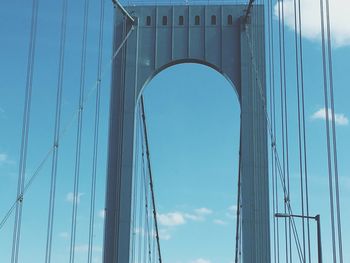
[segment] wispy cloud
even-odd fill
[[[150,233],[148,233],[145,229],[141,227],[142,228],[134,228],[132,232],[134,236],[135,235],[139,235],[143,236],[148,235],[152,237],[156,237],[156,232],[154,231]],[[170,229],[168,228],[160,228],[159,231],[159,238],[163,240],[170,240],[171,238]]]
[[[211,263],[211,261],[206,259],[200,258],[190,261],[190,263]]]
[[[196,214],[184,213],[183,215],[186,219],[194,221],[203,221],[204,219],[204,217]]]
[[[10,164],[14,164],[15,162],[9,158],[8,154],[6,153],[0,153],[0,167],[1,165]]]
[[[67,193],[66,197],[66,201],[71,203],[76,202],[78,204],[80,203],[81,199],[81,197],[85,194],[83,193],[78,193],[75,197],[74,194],[72,192],[68,192],[70,193]]]
[[[160,224],[164,226],[173,226],[182,225],[186,223],[185,215],[180,212],[172,212],[170,213],[162,214],[158,214],[158,219]]]
[[[160,229],[159,232],[159,238],[163,240],[169,240],[171,239],[171,235],[168,229]]]
[[[347,116],[344,115],[346,114],[340,113],[335,113],[335,123],[338,125],[344,126],[349,124],[349,120]],[[326,110],[325,108],[321,108],[314,113],[312,114],[311,119],[314,120],[325,120],[326,118]],[[329,121],[333,120],[332,119],[332,110],[330,109],[328,109]]]
[[[178,212],[179,211],[162,214],[158,214],[158,219],[161,225],[166,226],[174,226],[186,224],[187,220],[194,221],[203,221],[205,220],[207,216],[212,215],[213,211],[207,208],[203,207],[202,208],[194,209],[194,211],[190,213]]]
[[[330,11],[332,36],[335,47],[339,47],[343,46],[350,45],[350,28],[347,23],[350,10],[350,0],[330,0]],[[320,0],[305,0],[301,1],[302,19],[302,33],[305,38],[312,40],[319,40],[321,36],[320,15]],[[284,0],[284,10],[285,22],[288,27],[292,30],[294,30],[294,0]],[[275,16],[278,17],[278,3],[282,4],[282,2],[278,1],[275,6]]]
[[[233,205],[227,208],[226,216],[231,219],[235,219],[236,217],[237,210],[237,206],[235,205]]]
[[[213,212],[212,210],[204,207],[196,209],[195,208],[195,212],[196,214],[204,216],[212,214]]]
[[[227,225],[227,222],[223,220],[219,219],[215,219],[214,221],[213,219],[213,223],[219,225],[223,225],[221,226],[226,225]]]

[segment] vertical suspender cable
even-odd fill
[[[54,218],[56,185],[57,173],[58,155],[60,132],[61,114],[62,98],[64,67],[65,50],[66,30],[67,17],[68,1],[64,0],[62,6],[61,27],[59,59],[58,74],[56,101],[55,122],[54,134],[53,143],[53,154],[51,170],[51,183],[50,187],[49,210],[48,218],[47,235],[46,246],[45,263],[51,262],[52,241]]]
[[[89,7],[89,0],[85,0],[84,5],[83,31],[82,44],[81,64],[80,79],[80,89],[79,102],[78,123],[76,141],[75,171],[74,180],[73,203],[71,230],[70,253],[70,257],[69,262],[74,263],[75,250],[76,230],[77,211],[79,195],[79,188],[80,166],[81,144],[82,137],[83,117],[83,113],[85,86],[85,74],[86,60],[87,38],[88,15]]]
[[[25,94],[25,99],[22,125],[21,144],[20,155],[19,170],[17,190],[17,196],[20,198],[17,198],[13,238],[12,252],[11,259],[11,263],[18,263],[18,258],[20,245],[21,223],[22,219],[23,197],[24,187],[27,156],[28,144],[28,139],[30,124],[30,115],[31,105],[32,91],[33,77],[35,56],[36,42],[37,30],[38,8],[38,0],[33,0],[32,10],[31,25],[29,45],[29,51],[27,65],[27,70]]]
[[[97,84],[96,90],[95,111],[94,137],[93,158],[92,171],[91,192],[90,209],[89,232],[88,259],[88,263],[92,263],[92,254],[93,242],[94,230],[95,208],[96,182],[97,171],[98,155],[99,133],[100,106],[101,86],[101,73],[103,44],[104,16],[104,0],[100,0],[100,25],[99,30],[98,49],[98,53]]]
[[[287,90],[286,69],[286,62],[285,41],[285,23],[284,4],[284,0],[282,0],[282,11],[281,9],[282,17],[282,37],[283,59],[283,78],[284,82],[283,85],[284,107],[284,117],[285,135],[285,139],[286,171],[287,179],[288,195],[287,197],[289,202],[290,198],[290,183],[289,162],[289,143],[288,122],[288,113],[287,94]],[[292,251],[292,233],[291,218],[288,219],[289,223],[289,243],[290,259],[290,263],[292,263],[293,254]]]
[[[326,117],[327,137],[328,166],[329,174],[329,183],[330,195],[331,211],[332,233],[333,259],[336,262],[336,246],[335,223],[337,226],[339,257],[340,262],[343,262],[342,240],[341,227],[340,207],[339,192],[339,177],[338,172],[337,149],[335,121],[334,91],[333,84],[332,46],[331,44],[330,25],[329,2],[330,1],[326,0],[326,23],[324,17],[324,1],[320,0],[321,12],[322,48],[324,80],[324,93]],[[333,155],[333,159],[335,183],[336,211],[337,222],[335,222],[334,207],[333,179],[332,160],[332,153]],[[328,88],[329,87],[331,109],[329,108],[328,93]],[[328,69],[329,85],[327,79],[327,67]],[[329,121],[331,121],[331,127],[329,127]],[[332,142],[330,137],[332,133]],[[327,58],[328,60],[328,67],[327,66]],[[325,25],[326,27],[326,34],[325,31]],[[327,54],[325,53],[327,48]],[[327,45],[326,42],[326,37],[327,39]],[[331,143],[333,147],[331,148]]]
[[[23,201],[24,195],[35,180],[46,163],[53,152],[55,147],[51,145],[50,147],[44,156],[41,160],[31,176],[26,183],[23,189],[23,192],[16,196],[16,198],[9,209],[1,220],[0,223],[0,230],[2,229],[11,215],[15,209],[17,204]],[[131,35],[136,26],[133,25],[128,32],[124,39],[120,44],[107,64],[113,64],[114,60],[119,53],[121,51],[127,40]],[[72,125],[79,114],[79,107],[70,120],[60,133],[60,140],[65,136],[72,126]],[[90,90],[88,95],[84,101],[84,105],[85,105],[97,86],[95,82],[93,88]],[[106,75],[106,70],[102,71],[102,76]],[[98,80],[95,81],[98,82]]]
[[[148,170],[146,169],[144,174],[142,174],[146,177],[145,180],[145,186],[144,184],[145,190],[145,207],[146,211],[145,216],[145,223],[146,223],[145,227],[146,232],[145,230],[145,262],[146,262],[150,263],[151,259],[151,244],[150,240],[151,236],[151,226],[152,222],[150,222],[151,217],[150,216],[151,210],[150,212],[151,206],[151,199],[149,196],[150,193],[149,184]]]
[[[301,104],[302,108],[301,111],[302,119],[303,145],[304,163],[304,167],[305,193],[306,213],[307,217],[310,216],[309,211],[309,200],[308,179],[308,175],[307,152],[307,145],[306,134],[305,111],[305,95],[304,88],[305,90],[304,81],[304,70],[303,55],[302,32],[302,21],[301,2],[302,1],[298,0],[298,10],[299,18],[298,22],[299,30],[299,37],[300,59],[300,68],[301,90]],[[311,263],[311,259],[310,228],[310,219],[308,218],[307,221],[307,235],[308,249],[309,263]]]
[[[343,263],[342,235],[341,230],[341,216],[340,207],[339,184],[338,166],[337,149],[336,131],[335,124],[335,112],[334,97],[333,74],[332,50],[331,37],[330,13],[329,6],[329,0],[326,0],[326,15],[327,27],[328,57],[328,62],[329,80],[330,92],[331,112],[332,116],[331,120],[332,126],[332,133],[333,155],[333,160],[334,170],[335,182],[336,202],[337,224],[338,237],[338,241],[339,257],[340,263]]]
[[[284,60],[285,56],[284,51],[284,37],[283,8],[284,4],[283,0],[278,1],[278,9],[279,31],[279,45],[280,67],[280,83],[281,89],[280,87],[281,111],[281,118],[282,124],[281,122],[282,132],[282,145],[283,167],[283,171],[284,181],[286,180],[285,175],[286,175],[285,154],[285,121],[284,117],[285,113],[284,100],[284,95],[283,97],[284,89],[283,89],[285,82],[285,64]],[[288,239],[287,220],[285,218],[285,241],[286,245],[285,249],[286,251],[286,263],[290,262],[289,261],[289,248],[288,244],[290,243]],[[285,200],[284,210],[285,214],[287,210],[286,203],[289,200]],[[289,199],[289,187],[287,187],[287,195],[285,198]]]
[[[139,178],[139,186],[138,193],[139,191],[138,210],[139,208],[138,215],[138,238],[137,242],[138,246],[138,251],[137,256],[138,254],[138,259],[137,263],[144,263],[145,259],[141,258],[144,256],[143,250],[144,246],[145,245],[143,241],[144,229],[144,213],[145,207],[143,202],[144,200],[145,192],[144,194],[145,186],[144,188],[145,182],[145,177],[143,176],[145,167],[145,155],[143,142],[143,138],[142,119],[141,114],[138,114],[139,127],[139,135],[141,147],[141,157],[140,164],[141,166]]]
[[[150,233],[149,212],[149,198],[148,193],[149,195],[148,186],[148,181],[149,183],[148,177],[148,173],[144,158],[145,148],[143,143],[145,139],[143,135],[142,142],[142,151],[143,155],[142,164],[142,170],[143,186],[144,190],[145,204],[144,209],[145,207],[145,212],[144,216],[145,222],[144,220],[145,226],[143,227],[144,233],[144,257],[143,262],[149,262],[150,260],[151,247],[150,240]]]
[[[143,225],[143,218],[144,220],[143,213],[143,207],[144,209],[143,202],[143,197],[142,199],[144,189],[143,184],[144,184],[142,175],[144,167],[143,163],[144,161],[144,152],[142,151],[141,157],[142,167],[140,174],[141,173],[139,181],[139,199],[138,210],[139,208],[138,215],[138,241],[138,254],[137,252],[138,258],[137,256],[138,260],[137,263],[142,263],[144,262],[142,259],[142,245]],[[141,142],[142,144],[142,136],[141,127],[140,129],[140,134]],[[140,120],[140,127],[142,122],[141,120],[141,116],[139,116]]]
[[[276,134],[275,127],[275,116],[274,118],[275,112],[275,84],[274,61],[274,37],[272,17],[272,1],[268,0],[268,34],[269,42],[268,40],[269,50],[269,68],[270,76],[269,74],[270,80],[270,116],[272,128],[274,130],[274,134]],[[273,214],[277,213],[278,209],[277,196],[277,189],[275,185],[277,186],[276,167],[275,160],[273,157],[273,150],[271,153],[272,188],[272,192],[273,196],[272,198],[273,202]],[[279,227],[278,222],[276,217],[274,217],[273,220],[274,249],[274,263],[279,262]],[[275,143],[271,141],[271,144],[275,144]],[[276,145],[272,145],[273,149]]]
[[[162,263],[161,251],[160,244],[159,233],[157,219],[157,215],[155,202],[155,198],[153,180],[151,165],[150,159],[149,146],[147,130],[145,113],[144,106],[144,100],[142,95],[141,97],[141,102],[142,118],[143,122],[144,134],[146,149],[146,153],[147,161],[149,176],[149,181],[151,192],[152,203],[153,209],[153,216],[154,220],[157,243],[157,247],[159,259],[159,263]]]
[[[295,49],[296,75],[296,85],[297,97],[298,131],[299,161],[300,183],[301,204],[302,216],[302,221],[303,253],[305,256],[303,259],[303,262],[306,263],[306,246],[305,225],[305,220],[304,197],[304,183],[303,176],[304,172],[303,161],[303,155],[302,151],[303,147],[302,136],[302,130],[304,130],[301,123],[301,108],[300,91],[301,93],[300,83],[301,79],[300,78],[300,50],[298,38],[298,32],[297,27],[298,21],[297,4],[297,0],[294,0],[294,27]]]
[[[235,263],[238,263],[239,257],[239,245],[241,236],[240,233],[240,216],[241,196],[241,137],[240,140],[239,158],[238,167],[238,180],[237,203],[236,222],[236,236],[235,255]],[[242,131],[241,129],[240,133],[240,135]]]
[[[269,58],[270,66],[270,87],[271,85],[270,99],[271,109],[270,107],[271,114],[270,119],[271,117],[272,132],[276,135],[276,122],[275,83],[275,67],[274,44],[274,30],[272,18],[273,11],[272,6],[272,1],[268,0],[268,16],[269,40],[270,60]],[[274,213],[278,212],[278,186],[277,182],[278,180],[277,165],[276,158],[273,157],[274,153],[273,149],[277,146],[275,141],[271,140],[272,146],[272,176],[274,185],[273,186],[273,197]],[[275,230],[274,239],[275,244],[274,249],[278,251],[275,252],[275,262],[280,262],[279,225],[278,221],[274,216],[274,232]]]
[[[140,146],[140,128],[138,115],[137,114],[136,121],[136,134],[135,155],[134,167],[133,178],[133,189],[132,210],[132,222],[131,235],[132,233],[131,242],[131,262],[137,263],[136,256],[136,249],[137,245],[136,240],[137,230],[137,217],[138,213],[137,212],[139,195],[138,186],[139,185],[140,161],[139,157],[140,149],[139,144]]]
[[[327,142],[328,164],[329,187],[330,195],[331,221],[332,239],[332,248],[333,262],[336,263],[337,261],[335,233],[334,210],[334,195],[333,191],[332,166],[331,155],[330,136],[329,117],[328,86],[327,70],[326,51],[325,28],[324,13],[324,4],[323,0],[320,0],[321,24],[322,49],[323,68],[324,96],[325,103],[326,123],[326,138]]]
[[[143,213],[144,221],[143,220],[144,225],[142,226],[143,234],[143,258],[142,263],[143,263],[147,262],[148,240],[147,236],[148,234],[148,197],[147,180],[146,173],[147,173],[146,169],[148,169],[146,167],[144,157],[145,159],[145,154],[143,154],[142,167],[142,173],[143,183],[141,186],[143,187],[144,191],[144,204],[142,208],[143,210],[144,208],[144,215]],[[143,153],[145,153],[144,149],[143,148]],[[142,142],[142,147],[144,147],[143,144]]]
[[[290,214],[294,214],[293,213],[289,198],[285,175],[283,169],[283,167],[280,161],[276,147],[273,147],[273,151],[275,156],[275,160],[276,166],[282,185],[284,197],[286,208]],[[293,216],[290,219],[291,224],[290,225],[290,232],[293,234],[297,248],[298,255],[301,262],[303,257],[300,242],[297,231],[295,221]],[[269,133],[274,145],[276,142],[275,135],[274,135],[267,111],[266,106],[263,104],[263,108],[267,123]],[[245,32],[248,40],[248,44],[251,54],[253,65],[253,69],[257,72],[256,63],[254,59],[253,52],[252,43],[249,36],[245,30]],[[256,73],[258,82],[257,84],[259,88],[261,101],[266,101],[263,91],[261,81],[258,74]],[[287,235],[285,235],[286,239],[286,245],[288,240]],[[286,248],[288,249],[288,244]],[[285,258],[288,260],[288,257]]]

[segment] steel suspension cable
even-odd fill
[[[143,238],[145,234],[145,217],[144,215],[145,211],[144,198],[142,198],[146,195],[145,191],[145,187],[144,187],[146,183],[145,180],[146,177],[142,175],[145,173],[146,164],[145,166],[145,154],[143,142],[144,141],[143,137],[142,120],[141,114],[138,114],[139,130],[139,139],[141,146],[141,157],[140,164],[141,166],[139,178],[139,186],[138,193],[139,191],[138,210],[139,208],[138,215],[138,226],[137,230],[138,238],[138,249],[137,253],[138,263],[142,263],[146,262],[145,259],[144,251],[145,247],[145,242],[143,242]]]
[[[245,33],[248,40],[248,44],[251,55],[252,60],[253,68],[257,77],[257,85],[259,89],[260,97],[263,103],[263,109],[265,117],[267,122],[268,132],[270,136],[272,143],[272,149],[274,154],[276,166],[278,173],[281,182],[284,195],[285,202],[287,206],[287,209],[290,214],[293,214],[292,208],[288,196],[288,191],[283,170],[277,150],[276,145],[276,140],[275,133],[273,132],[271,123],[267,112],[266,105],[266,99],[263,93],[261,80],[259,76],[256,64],[254,60],[252,44],[249,35],[245,29]],[[302,255],[300,252],[301,249],[300,242],[297,231],[294,218],[291,216],[291,229],[293,233],[298,250],[299,259],[302,261]]]
[[[323,79],[324,97],[325,107],[326,121],[325,119],[326,125],[326,136],[327,146],[328,168],[329,186],[330,198],[331,220],[332,242],[332,248],[333,262],[336,263],[337,259],[335,235],[334,208],[334,196],[333,189],[332,168],[331,157],[330,134],[329,119],[328,84],[327,74],[326,47],[325,27],[324,14],[324,4],[323,0],[320,0],[321,24],[321,35],[322,49],[323,71]]]
[[[149,226],[148,217],[148,199],[147,178],[146,173],[147,173],[146,169],[145,153],[143,148],[143,153],[142,158],[143,156],[142,163],[142,174],[143,184],[141,185],[144,189],[144,204],[142,208],[144,208],[144,215],[143,213],[144,221],[143,220],[144,224],[142,227],[143,233],[143,257],[142,262],[147,262],[149,248],[148,245]],[[143,144],[142,142],[142,147],[144,147]]]
[[[286,152],[285,147],[285,118],[284,120],[285,114],[284,94],[285,88],[285,63],[284,58],[285,60],[284,37],[284,0],[279,0],[278,3],[278,12],[279,34],[279,46],[280,80],[280,90],[281,112],[281,124],[282,148],[283,168],[283,172],[284,178],[286,175],[286,161],[285,156]],[[286,218],[284,219],[285,223],[284,229],[285,235],[285,251],[286,263],[288,263],[289,259],[289,249],[290,239],[288,239],[290,232],[288,232],[287,224],[287,220],[290,220]],[[287,213],[286,200],[284,202],[284,212]],[[290,200],[289,195],[289,187],[288,185],[287,196],[288,200]]]
[[[145,142],[144,134],[141,135],[143,135],[142,140],[142,173],[144,193],[145,207],[144,205],[145,210],[144,219],[145,226],[143,227],[144,233],[144,257],[143,262],[149,262],[150,260],[151,253],[150,234],[149,212],[149,198],[148,194],[149,194],[148,188],[149,180],[147,167],[145,159],[145,151],[144,140]]]
[[[68,8],[68,1],[64,0],[62,5],[61,26],[60,46],[58,68],[58,76],[56,96],[55,124],[54,132],[53,145],[53,155],[51,169],[51,177],[50,190],[49,207],[46,242],[45,258],[45,262],[47,263],[51,262],[52,240],[54,220],[56,189],[57,173],[58,155],[60,132],[62,99],[64,68],[65,49],[66,35],[67,14]]]
[[[137,229],[137,214],[139,190],[138,188],[139,182],[139,174],[140,168],[139,170],[140,162],[139,152],[140,146],[139,148],[141,134],[140,136],[140,124],[141,122],[139,116],[137,116],[136,135],[135,157],[133,179],[133,189],[132,210],[132,228],[131,249],[131,262],[137,262],[136,259],[136,245],[137,245],[136,241]]]
[[[296,80],[297,102],[297,110],[298,118],[297,116],[298,124],[298,135],[299,161],[300,183],[301,204],[302,214],[302,223],[303,253],[305,256],[303,259],[306,263],[306,247],[305,224],[305,220],[304,199],[304,187],[303,174],[304,170],[303,163],[303,157],[302,148],[303,150],[302,141],[302,130],[306,127],[302,127],[301,120],[301,107],[300,94],[301,90],[300,85],[301,87],[300,80],[300,50],[298,38],[298,34],[297,25],[298,21],[297,6],[297,0],[293,0],[294,4],[294,29],[295,51],[296,73]]]
[[[87,39],[87,33],[89,14],[89,0],[85,0],[84,3],[83,29],[82,44],[80,79],[79,106],[78,119],[78,123],[76,139],[76,145],[75,168],[74,181],[73,188],[74,186],[73,195],[73,203],[71,227],[70,253],[69,262],[74,263],[75,252],[76,230],[77,213],[79,194],[80,163],[81,157],[81,143],[82,139],[83,117],[84,104],[85,90],[85,81],[86,61]]]
[[[51,146],[47,151],[44,156],[34,170],[33,174],[29,178],[26,182],[25,186],[22,193],[18,194],[17,195],[15,200],[2,218],[0,225],[0,230],[2,229],[11,215],[15,209],[17,204],[23,202],[24,195],[33,183],[48,160],[51,155],[54,151],[55,146]],[[135,26],[132,26],[125,37],[116,50],[113,54],[110,60],[104,65],[103,70],[101,75],[101,82],[107,72],[109,72],[110,67],[116,57],[119,53],[126,42],[131,35],[135,28]],[[71,119],[67,123],[62,130],[59,136],[59,140],[62,140],[70,129],[71,129],[75,121],[79,114],[80,106],[72,115]],[[98,83],[100,80],[96,80],[84,100],[83,107],[85,107],[92,96],[93,95]]]
[[[143,226],[143,218],[144,220],[143,212],[144,208],[143,204],[143,200],[142,196],[144,195],[144,189],[143,184],[145,184],[144,180],[144,176],[143,178],[142,174],[144,167],[145,166],[141,164],[142,166],[139,185],[139,205],[138,209],[139,209],[138,215],[139,213],[138,219],[139,217],[138,224],[138,263],[143,263],[144,261],[142,258],[143,253],[142,252],[142,244]],[[141,156],[141,162],[144,162],[144,153],[142,153]],[[140,136],[142,142],[142,133],[141,128],[140,129]],[[141,116],[139,116],[140,120],[140,127],[141,127],[142,123]]]
[[[308,173],[307,150],[306,130],[305,115],[305,91],[304,76],[303,49],[302,38],[303,34],[302,29],[302,21],[301,2],[302,1],[298,0],[298,11],[299,17],[298,21],[299,29],[299,37],[300,59],[300,69],[301,91],[301,105],[302,107],[301,112],[302,118],[301,116],[302,121],[303,149],[304,160],[304,164],[305,196],[306,210],[307,218],[307,237],[309,256],[309,263],[311,263],[311,248],[310,227],[309,200],[308,177]]]
[[[91,192],[90,209],[89,232],[88,258],[88,263],[92,263],[92,254],[93,246],[94,228],[95,210],[96,188],[97,167],[98,161],[98,157],[99,135],[99,123],[100,119],[101,83],[102,59],[103,52],[104,20],[104,0],[100,0],[100,14],[99,29],[98,48],[97,79],[98,81],[96,89],[95,112],[94,134],[93,145],[94,145],[93,150],[92,178],[91,183]]]
[[[146,118],[145,114],[144,103],[144,99],[142,95],[141,98],[141,105],[142,117],[144,133],[145,142],[146,150],[147,163],[148,167],[149,179],[149,183],[151,191],[152,204],[153,208],[153,216],[155,227],[157,243],[157,247],[159,259],[159,263],[162,263],[162,258],[161,253],[160,242],[158,225],[157,218],[154,189],[153,180],[150,157],[149,144],[147,130]]]
[[[327,42],[328,63],[329,81],[330,94],[331,112],[332,116],[331,120],[332,132],[333,156],[334,173],[335,181],[336,203],[337,223],[338,239],[338,243],[339,255],[340,263],[343,263],[342,235],[341,226],[341,212],[340,205],[339,182],[338,166],[337,149],[336,131],[335,124],[335,107],[334,96],[333,73],[332,49],[331,36],[330,12],[329,4],[329,0],[326,0],[326,20]]]
[[[32,96],[33,77],[35,57],[36,43],[37,31],[38,9],[39,4],[38,0],[33,0],[32,8],[31,21],[31,25],[29,41],[29,51],[28,56],[26,77],[25,98],[23,116],[22,126],[21,143],[20,156],[19,169],[17,189],[17,197],[16,208],[14,228],[13,233],[13,239],[11,259],[11,263],[17,263],[19,254],[20,244],[21,227],[22,219],[23,199],[23,195],[25,184],[25,177],[27,157],[28,147],[28,139],[30,124],[30,116]]]
[[[237,203],[236,222],[236,236],[235,255],[235,263],[238,263],[239,261],[239,245],[241,236],[240,233],[240,216],[241,196],[241,137],[240,140],[239,156],[238,169],[238,180]],[[241,129],[240,133],[240,135],[242,131]]]
[[[275,120],[274,116],[275,112],[275,99],[274,95],[275,91],[275,85],[274,62],[274,37],[272,15],[272,1],[268,0],[268,34],[269,42],[268,40],[269,54],[269,68],[270,76],[269,74],[270,80],[270,118],[272,121],[272,128],[276,134],[275,127]],[[274,263],[279,262],[279,237],[278,222],[276,217],[273,217],[273,224],[274,246]],[[271,172],[273,196],[272,200],[273,204],[273,213],[275,214],[278,210],[276,210],[277,205],[277,200],[276,196],[277,192],[275,187],[275,183],[277,186],[277,177],[275,177],[275,172],[276,170],[275,165],[274,158],[271,158]]]
[[[337,225],[339,259],[341,263],[343,262],[341,225],[340,212],[339,189],[337,154],[335,120],[334,99],[333,80],[332,57],[330,27],[329,4],[328,0],[326,2],[326,22],[324,16],[324,1],[320,0],[321,22],[322,50],[323,69],[324,81],[324,95],[326,119],[326,133],[327,147],[328,167],[329,185],[330,197],[331,215],[332,237],[332,243],[333,261],[336,262],[337,253],[336,248],[336,238],[335,229]],[[337,222],[335,222],[334,202],[333,181],[332,156],[333,154],[333,159],[335,183],[336,214]],[[329,108],[329,101],[330,99],[331,108]],[[329,78],[329,82],[328,84],[327,74]],[[330,94],[328,99],[328,91]],[[331,122],[331,126],[330,128],[329,122]],[[331,139],[331,134],[332,136],[332,142]],[[333,147],[331,148],[331,143]]]
[[[275,67],[274,44],[274,30],[272,16],[273,12],[272,5],[272,1],[268,0],[268,21],[269,53],[269,58],[270,80],[270,110],[271,128],[274,134],[276,134],[276,119],[275,86]],[[275,158],[271,158],[272,176],[273,198],[273,207],[274,215],[278,210],[278,188],[277,179],[278,181],[277,173],[277,169],[276,165]],[[274,256],[275,262],[280,262],[279,225],[276,217],[274,217]],[[271,145],[273,143],[271,139]],[[272,153],[273,156],[273,150]]]

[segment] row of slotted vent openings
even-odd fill
[[[211,25],[216,25],[217,23],[217,17],[214,15],[212,15],[211,18]],[[228,25],[232,25],[233,23],[233,19],[232,15],[228,15],[227,18],[227,23]],[[194,24],[196,25],[200,25],[200,15],[199,17],[198,15],[194,17]],[[184,16],[179,16],[178,19],[178,25],[184,25]],[[162,25],[167,25],[168,23],[168,18],[167,16],[163,16],[162,19]],[[147,16],[146,19],[146,24],[147,26],[151,26],[151,16]]]

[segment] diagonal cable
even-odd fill
[[[12,214],[15,207],[17,203],[20,203],[23,199],[24,195],[37,177],[39,173],[47,161],[49,156],[51,155],[54,150],[54,146],[51,146],[46,153],[39,163],[39,164],[35,170],[35,172],[31,175],[26,183],[24,188],[23,193],[17,195],[16,199],[3,217],[0,223],[0,230],[3,228],[11,214]],[[134,30],[135,30],[135,26],[132,26],[128,32],[128,33],[112,56],[110,60],[105,64],[104,69],[101,75],[101,79],[97,79],[92,86],[92,87],[85,98],[83,104],[85,108],[90,99],[94,94],[99,82],[102,82],[102,80],[110,69],[111,65],[116,57],[124,46]],[[77,119],[80,108],[78,108],[73,114],[70,120],[67,124],[62,130],[61,135],[60,133],[59,139],[62,140],[70,129],[71,129],[76,119]]]

